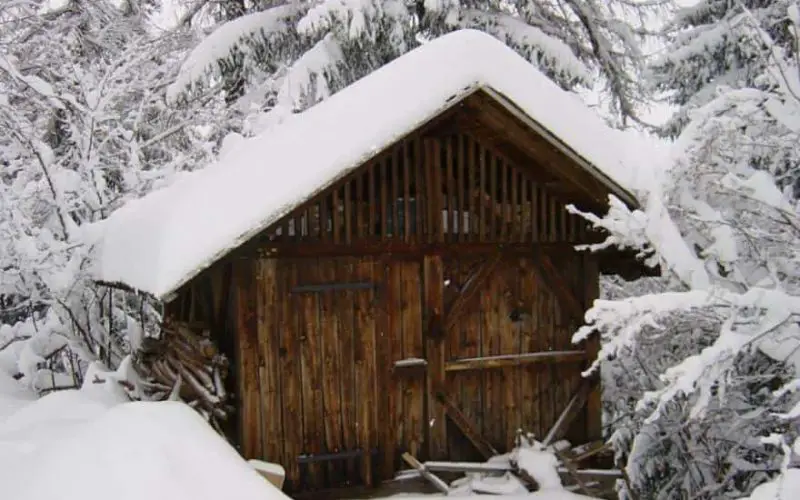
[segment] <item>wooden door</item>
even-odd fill
[[[565,309],[544,279],[533,256],[490,257],[450,259],[445,261],[445,308],[449,316],[459,305],[459,300],[470,287],[476,287],[468,305],[462,307],[446,334],[447,349],[445,368],[447,393],[462,421],[448,433],[449,453],[452,459],[476,459],[480,457],[480,448],[503,452],[513,447],[518,429],[534,433],[539,440],[545,436],[577,388],[580,378],[580,372],[586,357],[581,348],[571,345],[571,337],[577,322]]]

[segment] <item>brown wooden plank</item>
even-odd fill
[[[322,419],[319,423],[324,430],[324,444],[321,448],[322,453],[338,453],[343,450],[342,437],[342,397],[341,384],[344,368],[341,363],[341,349],[342,340],[339,328],[341,311],[339,310],[340,302],[337,295],[342,295],[343,291],[329,291],[317,294],[319,302],[319,352],[316,361],[320,366],[321,373]],[[336,268],[338,259],[319,259],[318,264],[318,279],[322,282],[334,282],[340,280]],[[331,483],[340,480],[345,475],[342,461],[333,461],[323,465]],[[343,306],[352,306],[352,302]]]
[[[416,241],[421,242],[426,240],[424,236],[426,229],[424,218],[424,214],[426,213],[428,201],[427,196],[426,178],[424,174],[425,160],[425,154],[423,150],[422,142],[419,137],[415,137],[413,144],[415,152],[415,180],[414,184],[415,188],[415,197],[416,201],[415,212]]]
[[[487,200],[489,208],[487,215],[488,219],[488,240],[492,241],[496,240],[499,231],[496,226],[495,207],[502,206],[498,202],[498,184],[497,186],[499,172],[497,166],[497,157],[494,155],[484,150],[484,155],[489,155],[488,162],[489,188],[489,195]]]
[[[520,229],[522,225],[518,203],[519,192],[520,188],[520,179],[519,174],[514,167],[509,169],[510,181],[510,210],[508,226],[509,224],[509,240],[514,241],[520,241]]]
[[[524,256],[518,258],[519,273],[521,278],[520,289],[520,308],[523,312],[520,328],[520,349],[524,352],[535,352],[536,320],[534,308],[536,291],[535,286],[536,282],[531,270],[532,264],[530,257]],[[520,383],[521,399],[521,429],[525,432],[531,432],[538,436],[542,435],[538,423],[539,415],[535,405],[538,392],[537,379],[539,371],[537,364],[522,367],[522,375]]]
[[[482,428],[484,415],[482,410],[483,400],[482,373],[478,372],[466,371],[452,374],[457,377],[452,387],[460,387],[462,395],[460,407],[465,414],[478,428]],[[481,322],[482,314],[479,300],[475,307],[467,308],[456,325],[460,325],[463,329],[463,342],[460,348],[458,357],[477,357],[481,355]],[[468,272],[468,264],[475,260],[462,258],[462,265],[459,274],[462,278],[461,282],[466,279]]]
[[[586,406],[587,438],[591,440],[603,438],[602,425],[602,392],[599,380],[600,375],[596,372],[591,378],[593,385],[587,399]],[[583,301],[585,309],[590,309],[599,295],[599,273],[597,261],[594,255],[583,253],[582,274],[585,285]],[[594,333],[585,342],[584,348],[587,352],[589,359],[587,363],[591,363],[596,359],[600,349],[600,342],[599,333]]]
[[[486,219],[487,215],[485,200],[489,189],[487,189],[487,177],[486,152],[481,143],[477,142],[477,148],[480,186],[478,191],[475,195],[479,217],[479,241],[486,241],[491,239],[487,234],[487,223]]]
[[[299,303],[300,331],[300,358],[301,362],[303,407],[302,416],[304,421],[303,454],[317,454],[325,452],[323,388],[321,348],[321,332],[319,320],[320,307],[318,294],[296,294]],[[301,282],[320,282],[317,258],[298,262],[298,276]],[[307,465],[307,478],[309,486],[316,488],[323,487],[327,481],[323,464],[315,462]]]
[[[354,311],[354,353],[356,394],[354,398],[357,413],[356,430],[358,447],[364,450],[371,450],[377,446],[378,400],[376,365],[375,312],[373,308],[374,290],[362,290],[355,294]],[[355,280],[374,280],[373,264],[371,260],[360,259],[354,264],[353,275]],[[373,461],[371,453],[366,453],[361,461],[361,478],[365,485],[371,485],[373,476]]]
[[[259,373],[260,357],[257,328],[257,312],[255,308],[255,292],[254,267],[252,261],[237,261],[235,267],[236,302],[237,306],[236,317],[239,363],[239,371],[238,375],[241,404],[240,430],[241,436],[242,453],[247,458],[258,458],[262,456],[262,429]]]
[[[283,457],[283,445],[284,437],[283,433],[281,409],[282,405],[280,388],[279,355],[280,339],[276,322],[277,314],[276,260],[263,258],[257,261],[257,275],[260,279],[256,280],[257,285],[255,306],[258,313],[258,340],[263,361],[260,365],[261,402],[262,406],[263,448],[262,458],[268,461],[280,463]]]
[[[508,232],[508,228],[510,221],[510,213],[509,188],[510,174],[507,162],[495,160],[498,165],[501,187],[500,186],[501,196],[499,216],[500,225],[499,237],[501,241],[505,241],[509,239]]]
[[[458,218],[458,212],[456,208],[456,187],[454,147],[454,137],[445,138],[446,156],[446,181],[447,199],[446,203],[447,217],[446,216],[448,231],[447,241],[457,241],[457,236],[456,227],[458,227],[457,216]]]
[[[471,137],[465,136],[464,138],[467,151],[467,165],[468,173],[467,177],[468,191],[467,195],[468,199],[469,221],[469,233],[468,240],[473,241],[480,239],[476,237],[479,228],[478,213],[476,209],[476,200],[479,196],[482,184],[476,158],[476,145],[474,141]]]
[[[401,238],[401,231],[399,227],[400,213],[402,207],[398,204],[398,200],[402,195],[402,189],[400,175],[400,167],[402,148],[402,144],[394,146],[393,151],[391,165],[391,184],[390,189],[391,205],[391,216],[392,222],[391,233],[393,238]]]
[[[344,240],[346,244],[350,244],[352,241],[352,208],[351,187],[351,183],[347,182],[344,187]]]
[[[393,368],[396,361],[403,359],[402,303],[402,263],[397,261],[389,261],[388,266],[388,279],[386,284],[387,300],[388,329],[384,341],[387,345],[388,359],[388,368]],[[388,406],[388,420],[384,421],[387,426],[387,438],[384,449],[384,459],[386,463],[387,470],[394,472],[396,466],[395,460],[403,446],[403,397],[404,381],[399,377],[388,374],[387,378]]]
[[[342,446],[345,451],[351,451],[358,448],[357,427],[358,418],[356,398],[357,383],[356,378],[355,349],[355,333],[354,329],[355,319],[354,305],[357,300],[356,296],[366,292],[362,291],[345,290],[335,293],[335,303],[340,349],[341,414],[342,438]],[[336,270],[336,281],[343,282],[354,279],[353,266],[356,259],[348,258],[340,260]],[[353,461],[348,461],[346,465],[347,480],[353,483],[357,483],[360,475]]]
[[[497,451],[488,440],[484,438],[478,430],[466,417],[460,410],[457,405],[447,394],[443,386],[434,387],[436,401],[443,406],[445,412],[464,435],[475,447],[486,460],[498,454]]]
[[[341,224],[340,213],[341,207],[339,190],[334,190],[332,194],[331,214],[332,220],[332,239],[334,244],[340,243],[341,239]]]
[[[523,243],[527,242],[529,239],[529,230],[531,226],[529,218],[530,218],[530,209],[529,192],[530,182],[525,177],[520,174],[520,193],[519,208],[520,214],[519,237],[519,241]]]
[[[467,186],[465,182],[465,147],[463,134],[458,134],[454,139],[455,156],[456,166],[455,164],[456,186],[456,204],[455,209],[457,212],[457,228],[458,228],[456,240],[460,242],[465,240],[464,227],[465,198]]]
[[[427,391],[429,413],[426,418],[430,423],[428,427],[428,443],[429,459],[435,459],[445,457],[447,449],[447,433],[444,409],[435,402],[433,387],[444,385],[445,379],[444,365],[445,361],[445,346],[440,336],[431,330],[436,328],[435,324],[441,321],[441,316],[443,309],[443,266],[441,257],[434,255],[424,257],[423,264],[423,283],[425,294],[425,313],[426,324],[425,339],[426,359],[428,363]]]
[[[537,252],[539,276],[543,279],[545,283],[557,297],[561,306],[565,308],[568,314],[578,318],[582,318],[584,314],[584,309],[566,277],[554,264],[549,255],[545,252]]]
[[[508,344],[508,339],[512,332],[509,323],[506,303],[508,299],[506,295],[509,289],[507,282],[508,266],[504,264],[499,266],[489,283],[490,307],[487,311],[492,325],[490,349],[490,356],[505,354],[504,350]],[[506,394],[512,381],[508,379],[509,370],[492,370],[484,372],[487,377],[492,379],[492,397],[491,402],[493,411],[492,420],[492,431],[488,436],[498,449],[507,450],[506,435],[509,424],[507,420],[508,409],[506,405]]]
[[[540,190],[538,185],[532,184],[530,204],[531,220],[532,242],[541,242],[539,224],[539,194]]]
[[[356,236],[360,241],[366,235],[370,233],[366,231],[364,218],[365,210],[371,209],[368,205],[364,203],[364,179],[365,175],[360,175],[356,177],[356,193],[354,199],[355,203],[356,221]]]
[[[376,173],[375,175],[376,166],[376,162],[371,162],[368,167],[369,189],[368,198],[369,196],[369,218],[368,235],[372,236],[376,236],[377,230],[376,215],[379,209],[378,208],[376,198]]]
[[[375,310],[377,326],[376,337],[376,366],[375,373],[377,394],[374,400],[378,410],[376,423],[377,435],[375,444],[382,453],[380,460],[380,478],[384,480],[392,477],[394,470],[394,441],[391,422],[392,416],[390,412],[391,398],[391,384],[392,368],[390,336],[391,332],[391,320],[389,310],[392,304],[390,278],[390,268],[386,261],[376,261],[375,266],[375,274],[374,281],[379,281],[382,285],[378,302],[378,309]]]
[[[419,262],[402,262],[402,276],[401,317],[403,333],[403,355],[405,359],[413,358],[424,359],[423,338],[422,309],[423,299],[420,286],[421,272]],[[403,403],[404,437],[404,444],[411,454],[416,456],[421,452],[424,441],[423,423],[424,419],[423,411],[425,390],[423,378],[413,377],[406,380],[404,388]]]
[[[448,494],[450,490],[446,483],[428,470],[427,468],[409,453],[406,452],[402,454],[403,460],[409,465],[416,470],[440,491],[446,494]]]
[[[289,292],[298,280],[295,261],[279,260],[277,264],[277,281],[281,351],[281,361],[280,365],[282,385],[281,389],[283,402],[282,411],[282,419],[284,427],[284,457],[281,463],[286,468],[286,483],[288,488],[296,487],[301,479],[297,458],[303,451],[304,421],[302,417],[302,390],[303,382],[300,361],[300,332],[301,320],[299,312],[299,297]]]
[[[380,227],[381,227],[380,234],[380,239],[386,239],[389,237],[388,228],[388,212],[387,214],[389,200],[388,191],[388,185],[389,181],[388,174],[388,159],[384,159],[380,164],[380,216],[381,220]]]
[[[549,241],[558,241],[559,236],[558,219],[558,207],[556,197],[552,196],[548,196],[549,237]]]
[[[323,197],[320,201],[319,205],[320,207],[320,219],[321,235],[320,240],[323,242],[329,241],[330,237],[328,227],[329,210],[328,197]]]
[[[530,352],[519,354],[512,354],[500,355],[489,357],[481,357],[451,360],[446,363],[445,370],[449,372],[464,371],[485,370],[499,368],[516,367],[524,365],[554,363],[575,363],[587,360],[587,353],[583,351],[574,350],[576,351],[534,352]]]
[[[406,242],[411,241],[411,226],[412,222],[411,217],[411,194],[410,187],[411,181],[410,177],[412,172],[411,165],[412,159],[410,149],[411,151],[411,143],[404,143],[403,146],[404,157],[403,164],[403,206],[402,204],[404,226],[403,229],[403,237]]]
[[[541,442],[544,447],[554,443],[563,437],[567,431],[571,423],[583,408],[586,402],[588,396],[592,388],[592,383],[587,380],[583,380],[562,411],[559,413],[557,418]]]

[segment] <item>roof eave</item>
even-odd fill
[[[522,110],[504,95],[490,86],[483,86],[479,89],[489,95],[514,116],[546,140],[600,182],[614,195],[622,201],[632,210],[639,209],[640,205],[635,195],[612,179],[588,160],[578,153],[562,140]]]

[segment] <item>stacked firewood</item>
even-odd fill
[[[148,398],[156,400],[167,399],[179,399],[196,409],[218,432],[222,433],[222,424],[232,412],[232,408],[227,401],[227,396],[224,383],[228,373],[229,364],[227,358],[219,352],[211,337],[211,332],[207,329],[181,322],[170,322],[162,325],[160,337],[146,337],[136,357],[135,361],[138,374],[148,379]]]

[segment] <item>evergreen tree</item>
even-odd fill
[[[374,0],[295,2],[253,1],[229,0],[193,12],[198,19],[210,14],[217,24],[188,57],[171,91],[173,99],[189,87],[202,93],[221,77],[227,102],[236,104],[246,112],[253,110],[291,112],[304,109],[429,39],[459,28],[475,28],[489,32],[519,52],[565,89],[591,88],[599,77],[606,85],[613,109],[620,118],[635,116],[644,96],[638,77],[641,59],[639,41],[645,33],[644,28],[622,21],[646,16],[667,0],[647,3],[647,8],[628,1],[571,0],[514,2],[437,0],[422,1]]]

